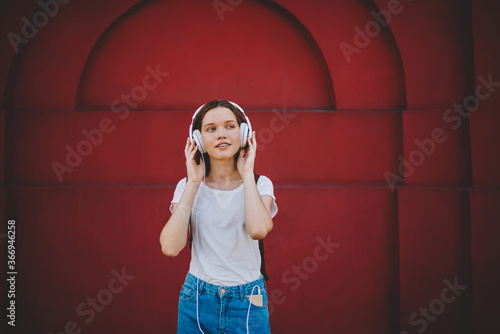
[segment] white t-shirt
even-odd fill
[[[194,201],[191,218],[193,233],[193,244],[189,273],[209,283],[222,286],[231,286],[243,284],[256,280],[261,276],[260,269],[261,261],[258,240],[253,240],[246,231],[244,217],[244,184],[233,190],[220,190],[211,188],[202,182],[197,191]],[[270,179],[265,176],[260,176],[257,183],[257,188],[260,195],[270,195],[273,199],[271,209],[271,217],[275,216],[278,210],[275,200],[273,185]],[[177,184],[171,204],[170,210],[172,213],[172,204],[180,201],[186,185],[186,178],[182,178]]]

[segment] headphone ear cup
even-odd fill
[[[193,131],[193,138],[198,146],[198,149],[202,154],[207,152],[206,151],[201,137],[201,132],[197,129]]]
[[[249,133],[249,128],[247,124],[247,123],[244,122],[240,124],[240,147],[244,148],[247,144],[248,137]]]

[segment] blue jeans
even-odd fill
[[[226,287],[210,284],[202,280],[198,281],[198,302],[196,296],[198,279],[189,272],[181,289],[179,300],[177,333],[201,333],[198,326],[197,309],[198,304],[199,325],[205,334],[234,333],[247,333],[247,317],[249,308],[251,304],[248,320],[249,333],[262,334],[270,333],[268,305],[268,298],[263,277],[247,284]],[[263,302],[261,307],[250,303],[248,296],[252,295],[252,289],[255,297],[259,292],[259,287]]]

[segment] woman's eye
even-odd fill
[[[215,128],[213,127],[211,127],[207,129],[207,132],[211,132],[215,130]]]
[[[233,125],[229,125],[228,124],[227,128],[231,129],[236,127]]]

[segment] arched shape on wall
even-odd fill
[[[331,75],[335,89],[336,106],[338,110],[404,110],[406,106],[406,91],[405,76],[402,59],[390,26],[367,33],[366,30],[377,26],[377,22],[369,11],[378,11],[378,6],[371,1],[311,1],[275,0],[282,6],[294,13],[297,17],[309,30],[318,44],[331,71]]]
[[[259,109],[284,106],[300,109],[334,109],[334,98],[328,69],[319,50],[305,28],[289,13],[274,4],[252,1],[242,3],[232,11],[218,12],[210,2],[199,3],[194,7],[190,1],[177,2],[147,2],[142,6],[136,6],[119,18],[103,35],[92,52],[82,74],[77,101],[78,109],[109,109],[112,101],[119,99],[122,105],[128,104],[124,96],[130,94],[134,100],[128,107],[151,110],[190,110],[213,98],[225,98],[237,101],[248,108]],[[118,108],[119,103],[115,103],[110,108]]]
[[[353,34],[352,27],[364,25],[368,20],[373,19],[366,11],[368,5],[364,2],[349,2],[343,3],[331,2],[267,1],[260,4],[278,11],[296,26],[298,21],[306,27],[312,39],[305,38],[314,44],[311,49],[325,59],[327,68],[323,75],[331,79],[335,88],[335,108],[341,110],[380,110],[404,109],[405,104],[404,79],[401,60],[396,47],[387,32],[383,31],[380,37],[374,38],[369,46],[363,49],[352,64],[347,64],[344,56],[340,50],[339,43],[343,41],[352,43]],[[14,58],[7,85],[4,103],[5,109],[52,110],[75,110],[75,100],[83,70],[91,51],[100,37],[118,18],[135,4],[137,8],[147,6],[148,2],[110,0],[105,7],[99,2],[90,0],[85,3],[72,2],[61,7],[59,14],[51,19],[48,25],[40,29],[36,37],[29,41]],[[224,22],[218,21],[217,11],[211,6],[206,8],[215,17],[214,21],[226,25],[233,18],[242,14],[250,1],[245,1],[231,11],[224,12]],[[258,17],[256,22],[262,22],[264,17]],[[113,100],[105,102],[107,108]]]

